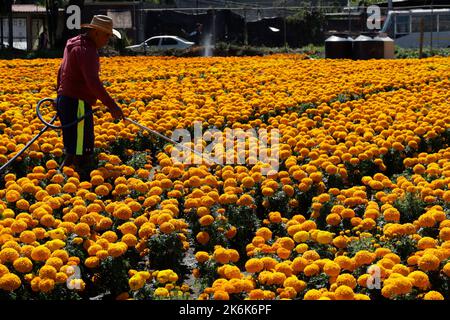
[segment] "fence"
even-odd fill
[[[113,6],[99,3],[94,6],[85,6],[82,12],[82,22],[88,22],[94,14],[104,14],[112,16],[115,24],[131,43],[139,43],[153,36],[166,34],[175,35],[203,44],[207,43],[216,44],[221,42],[229,44],[274,47],[280,47],[287,46],[293,48],[301,47],[309,44],[322,45],[331,31],[346,32],[355,37],[363,32],[369,31],[367,25],[367,19],[371,17],[366,7],[345,8],[341,5],[331,6],[306,6],[294,5],[286,0],[280,0],[278,5],[273,5],[274,1],[265,3],[260,1],[256,4],[249,3],[245,4],[230,1],[212,0],[198,0],[194,8],[191,1],[185,0],[177,0],[178,8],[168,8],[144,7],[143,3],[135,2],[128,6]],[[450,14],[441,16],[439,20],[435,19],[425,20],[424,26],[425,38],[437,39],[434,33],[450,27]],[[409,32],[417,31],[417,19],[400,18],[394,22],[394,29],[388,32],[391,37],[397,37],[399,31],[409,28]],[[382,28],[387,16],[387,7],[381,7],[379,20]],[[416,10],[424,7],[393,7],[394,10]],[[439,6],[435,5],[425,7],[434,10],[438,10],[449,6]],[[3,32],[6,39],[6,19],[3,17]],[[437,42],[430,40],[430,48]],[[183,7],[184,3],[191,7]],[[60,41],[62,46],[66,41]],[[62,34],[61,30],[57,33]]]

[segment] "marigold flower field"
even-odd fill
[[[261,174],[262,163],[251,164],[251,152],[245,151],[245,163],[220,165],[174,163],[171,157],[172,146],[125,121],[115,122],[104,106],[94,115],[98,168],[92,172],[90,181],[79,181],[79,174],[69,167],[57,171],[64,155],[61,132],[49,129],[4,174],[0,187],[0,299],[190,299],[241,300],[245,299],[364,300],[441,300],[450,298],[450,59],[438,57],[419,60],[373,60],[365,61],[309,60],[297,55],[278,55],[265,57],[213,58],[126,57],[102,58],[101,80],[129,117],[167,136],[177,129],[192,128],[195,121],[201,121],[204,129],[215,128],[224,134],[229,129],[277,129],[280,133],[280,169],[265,175]],[[35,104],[42,98],[54,96],[59,59],[0,61],[0,164],[6,163],[44,126],[35,115]],[[206,146],[206,138],[195,143]]]

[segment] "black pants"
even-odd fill
[[[92,154],[94,147],[94,131],[92,110],[91,106],[82,100],[64,96],[58,96],[56,104],[57,113],[62,125],[66,125],[75,121],[82,116],[86,115],[84,119],[77,123],[69,127],[62,129],[63,135],[63,141],[66,155],[79,155]]]
[[[57,114],[63,126],[74,122],[81,117],[86,115],[81,121],[68,127],[62,129],[65,154],[65,158],[60,167],[74,165],[76,170],[79,174],[82,181],[90,181],[90,173],[96,166],[96,161],[93,154],[94,146],[94,132],[92,108],[90,105],[81,100],[64,96],[58,96],[56,104]]]

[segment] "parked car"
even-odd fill
[[[126,47],[126,49],[134,52],[143,53],[150,51],[163,51],[171,49],[175,49],[182,50],[192,47],[195,43],[182,38],[177,36],[165,35],[160,36],[154,36],[139,44]]]

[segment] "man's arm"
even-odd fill
[[[111,110],[112,109],[118,108],[118,107],[114,100],[110,96],[107,92],[99,78],[99,63],[98,56],[94,50],[87,49],[83,48],[78,48],[79,52],[77,52],[78,62],[85,81],[87,85],[96,97],[105,105]]]

